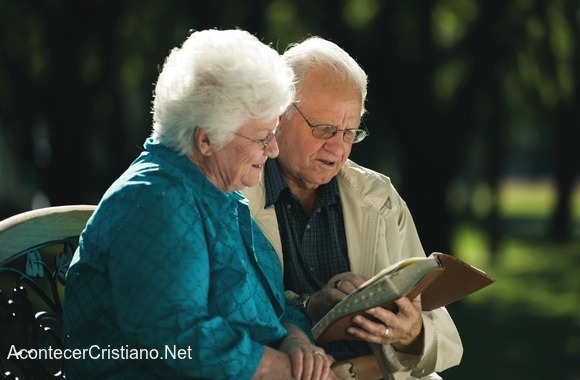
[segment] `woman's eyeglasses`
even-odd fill
[[[275,132],[271,132],[263,139],[254,139],[243,135],[236,132],[234,132],[234,134],[243,138],[261,145],[264,150],[268,147],[269,143],[275,138]]]

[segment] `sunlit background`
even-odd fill
[[[0,0],[0,218],[47,205],[96,204],[107,187],[136,157],[150,131],[151,94],[159,68],[170,49],[182,42],[190,30],[239,27],[250,31],[282,52],[288,44],[315,34],[334,41],[354,56],[370,76],[366,123],[372,135],[353,149],[351,159],[389,175],[412,211],[426,250],[452,253],[487,271],[498,280],[494,285],[449,307],[462,335],[466,349],[462,364],[443,373],[445,379],[580,379],[580,96],[580,3],[576,0],[415,0],[399,1],[377,0],[262,0],[170,1],[164,0],[22,1]]]

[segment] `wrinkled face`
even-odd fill
[[[299,187],[303,189],[316,189],[319,185],[327,183],[337,174],[344,163],[350,155],[352,144],[346,143],[341,132],[326,140],[317,138],[312,135],[312,131],[302,116],[291,106],[288,110],[292,116],[288,119],[287,114],[282,116],[278,129],[277,137],[280,154],[278,158],[284,176],[290,187]],[[339,129],[356,128],[360,126],[361,100],[361,94],[354,86],[338,81],[333,75],[320,70],[313,70],[304,80],[302,91],[297,97],[297,106],[306,119],[313,125],[322,124],[336,125]]]
[[[276,139],[271,137],[277,124],[277,119],[265,122],[252,120],[246,123],[236,131],[233,140],[218,150],[213,151],[206,161],[204,173],[215,185],[223,191],[233,191],[256,185],[260,178],[264,164],[268,157],[274,158],[279,154]],[[263,143],[267,141],[265,149]]]

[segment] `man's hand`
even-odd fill
[[[366,278],[360,275],[350,272],[346,272],[333,276],[321,290],[312,294],[306,306],[306,313],[313,324],[319,321],[328,311],[349,294],[356,290],[360,285],[366,281]]]
[[[347,331],[358,338],[369,342],[383,344],[391,344],[397,351],[417,355],[421,355],[423,348],[423,323],[421,311],[421,300],[420,295],[411,301],[405,297],[400,298],[394,301],[398,308],[398,312],[393,312],[387,309],[381,307],[377,307],[369,309],[364,312],[370,317],[368,318],[362,315],[358,315],[352,319],[358,327],[350,327]]]

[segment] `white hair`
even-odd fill
[[[299,43],[291,44],[282,56],[290,65],[295,73],[296,87],[297,94],[301,93],[303,81],[306,75],[313,69],[320,67],[326,67],[331,70],[339,79],[347,81],[351,83],[360,91],[361,97],[361,117],[365,112],[365,104],[367,93],[367,75],[360,65],[344,50],[334,43],[319,37],[314,36],[307,39]]]
[[[212,144],[218,149],[233,138],[233,133],[249,120],[268,121],[276,118],[290,105],[294,97],[293,72],[276,50],[260,41],[248,32],[239,29],[225,30],[211,29],[192,33],[180,47],[172,50],[166,59],[155,86],[153,105],[153,138],[185,155],[195,152],[193,133],[196,128],[204,129]]]

